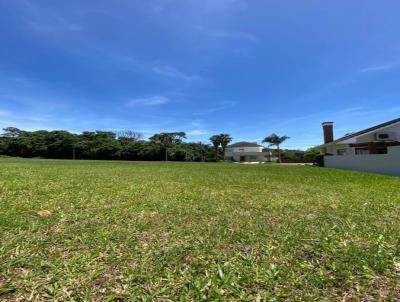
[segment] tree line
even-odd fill
[[[127,160],[160,161],[164,160],[209,162],[222,160],[226,148],[233,139],[229,134],[214,135],[210,137],[211,144],[205,144],[201,142],[183,142],[186,138],[185,132],[167,132],[155,134],[148,139],[144,139],[142,134],[134,131],[87,131],[77,134],[62,130],[52,131],[41,130],[37,131],[26,131],[12,127],[4,128],[0,138],[0,155],[32,158],[34,157],[56,159],[90,159],[113,160]],[[287,154],[293,154],[299,161],[304,161],[304,151],[294,152],[287,150],[283,152],[283,160]],[[282,153],[276,141],[269,141],[266,137],[265,141],[278,147],[275,152]]]
[[[202,143],[184,143],[183,140],[186,134],[164,133],[156,134],[147,140],[143,139],[143,135],[134,131],[85,131],[80,134],[71,133],[67,131],[47,131],[43,130],[37,131],[26,131],[16,128],[11,127],[3,129],[3,133],[0,137],[0,155],[23,157],[34,157],[58,159],[77,159],[126,160],[160,161],[166,159],[174,161],[215,161],[214,149],[210,146]]]

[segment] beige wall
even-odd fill
[[[244,161],[249,162],[264,162],[268,161],[267,153],[264,153],[259,152],[255,153],[248,153],[246,154],[236,153],[232,156],[234,160],[235,161],[239,162],[240,160],[241,162],[240,157],[243,156],[245,157]]]
[[[233,156],[233,154],[244,152],[262,152],[263,148],[264,147],[236,147],[232,148],[227,148],[226,151],[226,156]]]
[[[388,154],[376,154],[356,155],[352,154],[341,156],[325,156],[324,159],[326,167],[361,171],[385,174],[392,175],[400,175],[400,146],[396,146],[392,147],[388,147]]]
[[[333,146],[328,146],[326,149],[326,153],[330,154],[337,155],[337,150],[344,149],[346,149],[347,153],[354,153],[354,151],[348,146],[350,145],[331,145]]]

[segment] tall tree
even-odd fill
[[[220,137],[220,141],[222,149],[223,156],[225,156],[225,150],[228,144],[232,141],[232,137],[228,134],[220,134],[219,137]]]
[[[23,132],[23,131],[17,128],[13,127],[5,127],[7,128],[3,128],[3,132],[2,136],[5,137],[13,137],[15,138],[20,136]]]
[[[281,154],[280,145],[289,138],[289,137],[285,135],[283,136],[278,136],[278,135],[274,133],[264,138],[263,143],[269,143],[269,146],[275,146],[277,147],[278,155],[278,162],[281,163]]]
[[[186,138],[186,133],[184,132],[172,132],[168,133],[162,133],[156,134],[149,138],[150,140],[151,141],[156,143],[162,146],[162,147],[165,151],[165,161],[168,161],[168,148],[172,146],[174,144],[178,144],[182,142],[183,141],[181,140]]]
[[[216,160],[218,161],[219,157],[219,147],[221,144],[221,137],[218,135],[214,135],[209,138],[212,143],[213,147],[214,147]]]
[[[116,134],[117,138],[123,142],[132,141],[138,141],[142,139],[143,139],[143,134],[139,132],[130,130],[118,130],[120,131],[116,131]]]
[[[7,128],[0,135],[0,154],[8,156],[52,158],[68,159],[72,158],[81,159],[112,159],[135,160],[163,160],[165,157],[164,141],[168,148],[166,156],[168,160],[183,161],[215,161],[214,149],[212,146],[200,143],[185,143],[181,141],[183,133],[172,133],[173,138],[167,139],[171,135],[158,134],[151,140],[135,140],[139,137],[136,133],[128,132],[120,133],[116,134],[112,132],[100,131],[91,132],[87,131],[80,134],[75,134],[65,131],[26,131],[13,128]]]
[[[201,161],[203,162],[205,161],[205,157],[207,146],[205,146],[202,142],[198,142],[200,143],[197,143],[197,145]]]

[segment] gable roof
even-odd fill
[[[240,142],[238,142],[227,146],[227,148],[242,147],[261,147],[263,146],[256,144],[258,143],[254,143],[242,141]]]
[[[396,123],[400,122],[400,118],[399,118],[380,124],[376,125],[366,129],[356,132],[348,134],[342,137],[324,145],[329,145],[339,143],[348,139],[356,137],[361,135],[366,134],[373,131],[378,130],[385,127],[389,126]]]

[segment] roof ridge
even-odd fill
[[[241,147],[239,146],[248,147],[263,147],[256,142],[240,141],[235,143],[234,143],[227,146],[228,147]]]
[[[377,130],[384,127],[389,126],[398,122],[400,122],[400,118],[398,118],[391,120],[374,126],[355,132],[348,134],[337,139],[331,142],[327,143],[328,144],[332,144],[343,141],[344,140],[355,137],[360,135],[365,134],[372,131]]]

